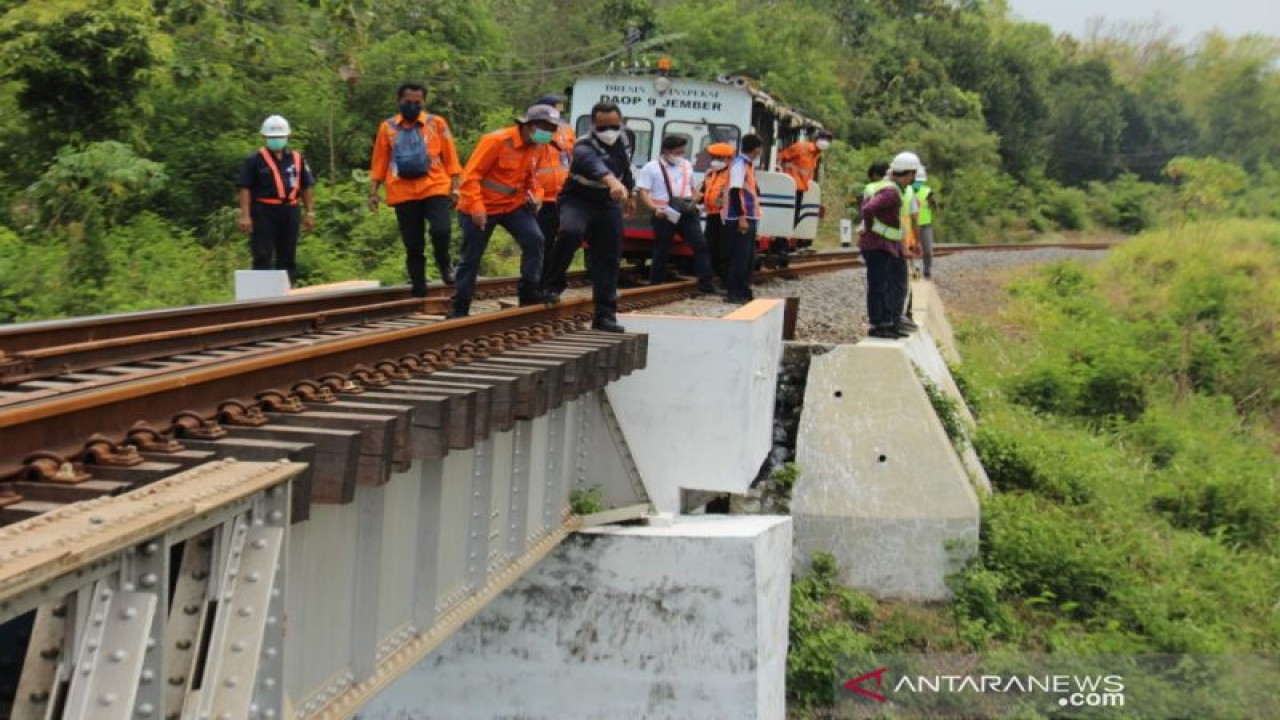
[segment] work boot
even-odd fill
[[[549,305],[557,305],[561,300],[561,294],[553,291],[546,291],[544,298],[544,302]]]
[[[525,293],[520,293],[518,296],[518,306],[521,307],[540,305],[544,303],[544,298],[541,294]]]
[[[617,333],[621,333],[625,332],[625,328],[615,321],[615,319],[607,318],[598,318],[592,322],[592,329],[606,332]]]
[[[899,327],[904,328],[909,331],[914,331],[918,329],[918,325],[910,318],[906,316],[903,316],[898,319],[897,324]]]
[[[453,285],[455,280],[451,264],[447,258],[442,262],[437,262],[437,268],[440,274],[442,282],[446,285]]]

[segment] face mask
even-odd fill
[[[543,145],[548,143],[554,138],[554,132],[543,129],[534,129],[531,134],[531,140],[534,144]]]
[[[622,134],[621,129],[597,130],[594,131],[595,136],[603,143],[610,146],[614,144]]]
[[[417,119],[422,110],[422,106],[417,103],[399,103],[399,110],[404,119],[411,122]]]
[[[673,165],[683,158],[683,155],[672,155],[668,154],[663,156],[663,158],[666,163]]]
[[[720,170],[726,167],[727,165],[726,161],[720,160],[713,160],[709,162],[709,168],[712,170]]]
[[[916,180],[911,183],[912,189],[919,190],[922,186],[924,181]]]
[[[826,150],[830,145],[830,141],[825,139],[816,141],[816,147],[820,150]]]
[[[265,144],[268,149],[272,151],[279,151],[284,149],[288,142],[288,138],[284,137],[273,137],[265,139]]]

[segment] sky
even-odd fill
[[[1058,33],[1067,33],[1081,37],[1085,34],[1086,24],[1090,18],[1103,17],[1110,21],[1134,21],[1143,22],[1158,18],[1162,26],[1179,30],[1179,38],[1187,42],[1216,28],[1233,37],[1254,32],[1280,37],[1280,3],[1275,0],[1233,0],[1229,2],[1198,0],[1008,0],[1014,14],[1025,20],[1048,24]]]

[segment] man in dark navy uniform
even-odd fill
[[[286,270],[291,284],[296,278],[295,255],[300,229],[310,231],[314,225],[313,194],[314,179],[300,153],[286,149],[291,132],[287,119],[273,114],[265,120],[261,130],[265,145],[243,161],[238,175],[239,199],[238,228],[249,235],[254,270]],[[306,212],[300,215],[299,203]]]
[[[617,322],[617,292],[619,259],[623,230],[624,209],[629,215],[633,207],[630,193],[634,185],[630,155],[630,142],[625,138],[621,111],[616,104],[603,102],[595,105],[591,111],[592,128],[589,134],[575,143],[569,177],[559,195],[560,229],[547,256],[548,267],[545,276],[547,302],[557,302],[566,285],[566,272],[584,239],[588,242],[589,262],[595,307],[592,328],[610,332],[623,332],[624,328]]]

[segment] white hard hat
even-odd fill
[[[909,152],[902,152],[895,156],[890,163],[890,173],[903,173],[922,170],[922,165],[920,159],[915,153]]]
[[[921,166],[918,171],[916,176],[916,180],[922,181],[926,181],[928,178],[926,168],[923,166]]]
[[[264,120],[261,129],[261,135],[265,137],[288,137],[291,133],[290,125],[286,119],[280,115],[271,115]]]

